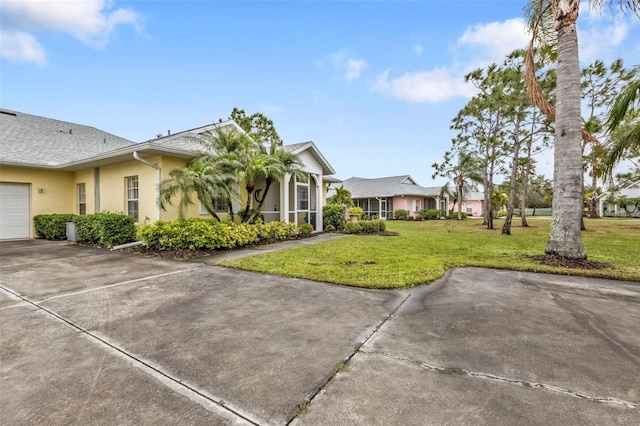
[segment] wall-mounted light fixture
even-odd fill
[[[44,190],[42,186],[39,186],[37,189],[38,193],[43,193]]]

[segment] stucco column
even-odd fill
[[[317,175],[313,174],[312,176],[316,184],[316,189],[315,193],[316,197],[316,208],[315,231],[323,231],[323,212],[322,197],[324,189],[322,182],[322,175]]]
[[[288,213],[289,205],[289,186],[291,175],[286,173],[280,183],[280,196],[281,194],[280,203],[280,221],[287,223],[289,222],[289,211]]]

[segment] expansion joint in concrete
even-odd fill
[[[132,354],[101,337],[84,328],[70,320],[28,298],[23,296],[8,288],[0,285],[0,289],[20,299],[27,304],[64,323],[101,345],[114,354],[131,362],[137,367],[163,384],[176,392],[185,396],[209,411],[233,418],[237,422],[255,426],[263,426],[258,420],[250,418],[250,414],[242,413],[226,404],[223,400],[210,396],[194,387],[154,366],[149,362],[142,359]]]
[[[293,416],[287,421],[286,426],[290,425],[300,414],[306,410],[316,397],[333,379],[339,371],[347,365],[350,360],[354,357],[356,353],[360,352],[362,347],[391,319],[400,308],[411,296],[411,294],[407,294],[395,307],[355,348],[334,370],[329,376],[307,400],[298,405],[299,408]]]
[[[471,371],[463,368],[449,367],[441,367],[433,365],[420,361],[412,360],[397,354],[379,351],[362,351],[362,353],[387,357],[405,363],[414,365],[428,371],[444,375],[454,375],[489,381],[514,385],[536,389],[543,389],[549,391],[567,395],[593,402],[620,405],[632,409],[638,408],[638,403],[624,400],[612,397],[604,397],[590,396],[583,392],[569,389],[554,385],[529,381],[520,379],[513,379],[488,373]]]

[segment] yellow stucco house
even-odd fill
[[[0,240],[34,238],[33,216],[41,214],[62,213],[88,214],[105,211],[126,213],[134,217],[139,225],[150,224],[157,220],[173,220],[177,218],[177,209],[166,205],[166,211],[159,207],[159,183],[172,169],[185,167],[190,160],[198,156],[202,147],[190,138],[204,132],[229,128],[243,131],[233,120],[224,121],[138,143],[117,136],[92,127],[8,110],[0,109]],[[331,177],[335,171],[312,141],[283,146],[300,159],[308,179],[300,181],[287,175],[279,185],[273,185],[262,208],[265,221],[277,220],[299,224],[311,223],[317,231],[322,229],[322,210],[326,197],[326,185],[337,180]],[[188,217],[209,217],[197,202],[188,211]],[[234,210],[243,205],[247,195],[241,193],[241,199],[235,202]],[[226,206],[221,205],[219,210],[226,212]],[[257,188],[264,187],[264,183],[258,183]]]

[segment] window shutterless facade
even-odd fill
[[[214,201],[214,209],[216,213],[224,213],[228,212],[228,205],[226,201],[219,198],[215,198]],[[205,215],[209,214],[209,213],[202,203],[203,202],[199,202],[199,212],[201,215]]]
[[[77,185],[77,210],[79,215],[86,215],[86,184],[84,183],[80,183],[78,184]]]
[[[139,222],[139,197],[138,176],[130,176],[125,178],[126,184],[126,213],[134,218],[135,222]]]

